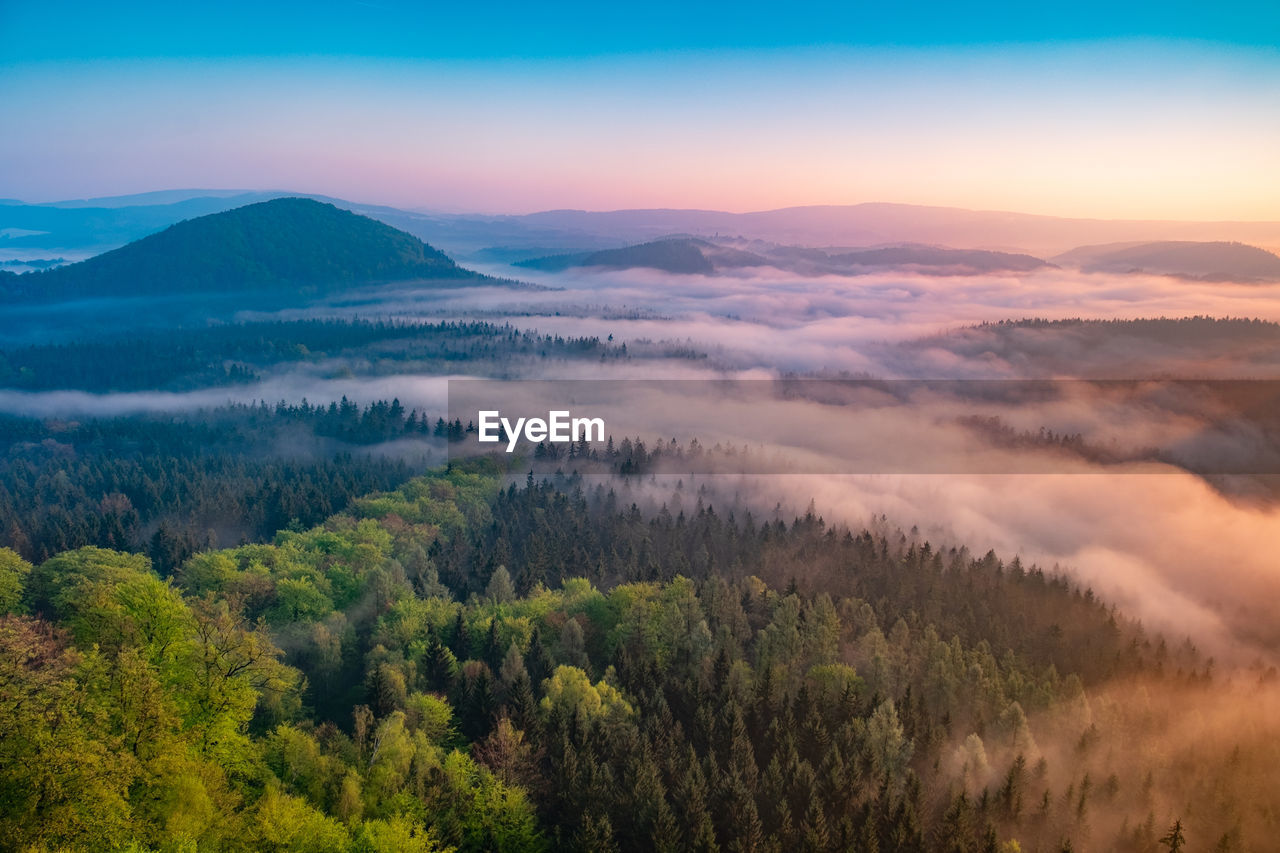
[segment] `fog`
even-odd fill
[[[938,277],[908,274],[805,278],[768,270],[732,276],[680,276],[635,270],[532,275],[547,290],[403,288],[353,294],[298,311],[242,313],[241,319],[393,316],[408,320],[487,319],[564,336],[596,335],[626,344],[633,358],[621,362],[553,361],[466,366],[454,376],[344,376],[337,362],[272,368],[258,384],[175,393],[0,392],[0,410],[43,416],[80,416],[201,409],[232,401],[398,399],[435,416],[447,404],[448,378],[492,375],[529,379],[770,378],[786,373],[939,379],[1085,376],[1280,377],[1280,348],[1270,339],[1241,339],[1231,333],[1171,338],[1117,327],[1101,334],[1075,327],[968,327],[1005,318],[1131,318],[1212,315],[1280,320],[1280,286],[1204,283],[1157,276],[1083,274],[1054,269],[1027,274]],[[802,509],[812,497],[827,518],[857,526],[882,513],[905,529],[916,525],[931,539],[1060,568],[1153,627],[1188,636],[1225,660],[1245,661],[1280,650],[1280,634],[1262,605],[1280,594],[1280,573],[1269,553],[1280,518],[1272,504],[1227,496],[1202,479],[1164,464],[1135,468],[1101,467],[1086,459],[1054,457],[1040,468],[1025,464],[1038,451],[993,447],[954,422],[965,413],[997,414],[1016,430],[1079,433],[1092,443],[1130,454],[1150,445],[1179,449],[1185,460],[1231,458],[1237,463],[1280,466],[1274,442],[1264,430],[1210,430],[1210,413],[1171,399],[1118,400],[1090,389],[1029,405],[978,407],[915,395],[908,406],[850,408],[801,401],[763,406],[727,400],[691,400],[659,388],[607,412],[611,433],[762,445],[783,449],[805,475],[759,477],[749,491],[761,507],[783,502]],[[881,474],[853,476],[847,453],[855,443]],[[706,358],[665,357],[671,348]],[[968,460],[968,467],[947,467],[943,459]]]
[[[1020,328],[1005,336],[966,325],[1017,317],[1116,319],[1210,315],[1280,320],[1280,287],[1196,282],[1160,276],[1088,275],[1054,269],[1027,275],[944,277],[891,275],[802,279],[775,273],[714,277],[635,272],[580,273],[537,279],[566,289],[538,295],[551,310],[523,321],[549,333],[614,335],[616,340],[686,340],[711,354],[710,365],[739,377],[760,371],[847,372],[886,377],[1275,377],[1280,375],[1280,347],[1223,335],[1170,341],[1119,329],[1097,341],[1073,329]],[[1280,524],[1275,506],[1229,497],[1203,479],[1163,465],[1115,471],[1076,460],[1071,472],[1009,475],[886,474],[870,476],[803,475],[758,477],[753,488],[758,506],[773,507],[780,499],[801,513],[811,497],[827,518],[857,526],[880,514],[939,541],[1058,567],[1151,627],[1192,640],[1221,661],[1242,663],[1280,653],[1280,635],[1267,605],[1280,594],[1280,577],[1270,545]],[[859,422],[848,413],[775,406],[767,410],[716,410],[650,401],[636,405],[653,423],[646,435],[683,435],[715,423],[717,430],[698,434],[728,441],[762,439],[804,448],[807,470],[833,447],[794,436],[858,437],[890,453],[926,440],[918,425],[946,423],[946,412],[934,409],[903,418],[881,410]],[[1207,418],[1223,414],[1167,403],[1146,408],[1090,395],[1001,413],[1008,422],[1033,432],[1042,426],[1132,448],[1163,443],[1204,451],[1230,444],[1246,465],[1253,458],[1263,471],[1277,451],[1272,437],[1245,430],[1205,437]],[[665,312],[665,317],[569,317],[560,306],[602,304]],[[958,454],[973,450],[966,435],[930,431],[929,454],[950,440]]]
[[[753,457],[720,458],[721,471],[747,473],[699,475],[705,469],[674,462],[657,470],[692,485],[708,485],[712,500],[744,504],[766,515],[780,506],[785,519],[803,514],[811,501],[827,520],[860,529],[882,514],[904,530],[915,526],[934,547],[965,547],[1064,571],[1152,629],[1178,640],[1187,637],[1220,662],[1233,665],[1280,660],[1280,633],[1270,606],[1280,595],[1280,576],[1273,555],[1274,532],[1280,527],[1280,507],[1270,501],[1245,501],[1174,465],[1148,461],[1102,465],[1055,447],[1008,448],[992,444],[957,420],[966,411],[996,412],[1010,422],[1075,428],[1121,450],[1165,443],[1186,449],[1205,424],[1192,414],[1147,407],[1069,384],[1072,396],[1003,406],[919,392],[891,402],[862,395],[838,405],[804,399],[764,400],[758,391],[743,393],[736,384],[719,394],[711,383],[606,383],[568,389],[555,383],[475,384],[453,395],[451,413],[491,406],[522,416],[554,397],[577,412],[603,417],[614,439],[633,434],[650,444],[668,438],[746,449]],[[1273,446],[1267,464],[1280,465]],[[1197,460],[1210,465],[1211,453]]]
[[[693,493],[715,506],[788,521],[813,507],[830,524],[882,532],[898,529],[938,550],[964,548],[1062,573],[1176,645],[1188,640],[1214,662],[1212,687],[1117,679],[1028,719],[1032,749],[1025,795],[1028,813],[1050,787],[1055,797],[1049,820],[1083,828],[1082,844],[1138,828],[1148,840],[1181,816],[1204,847],[1235,828],[1268,838],[1271,817],[1218,805],[1257,802],[1273,787],[1278,689],[1257,676],[1280,661],[1280,631],[1272,607],[1280,597],[1280,571],[1273,544],[1280,527],[1280,476],[1208,476],[1205,471],[1280,472],[1274,383],[1253,383],[1245,389],[1168,381],[1182,379],[1280,379],[1280,330],[1256,324],[985,325],[1005,319],[1122,319],[1194,316],[1280,318],[1280,286],[1204,283],[1156,276],[1083,274],[1053,269],[1030,274],[938,277],[910,274],[807,278],[759,269],[748,275],[705,277],[630,271],[537,275],[545,289],[400,287],[342,295],[304,309],[238,311],[236,320],[360,317],[420,322],[479,319],[566,337],[594,336],[627,346],[627,359],[552,358],[454,363],[449,374],[394,374],[361,354],[254,367],[262,379],[250,384],[172,392],[0,391],[0,411],[52,418],[196,412],[231,402],[399,399],[408,409],[471,420],[482,407],[519,417],[561,408],[605,420],[610,437],[703,444],[711,471],[669,458],[647,475],[612,481],[626,502],[689,509]],[[1019,748],[995,724],[978,733],[955,727],[939,785],[968,785],[974,795],[1000,785]],[[435,461],[439,445],[392,440],[361,451]],[[1000,383],[996,394],[960,381],[1082,378],[1141,382]],[[511,476],[523,481],[528,446]],[[310,447],[286,438],[285,456]],[[548,459],[547,470],[576,464]]]
[[[109,417],[144,413],[191,412],[235,403],[278,402],[296,403],[306,399],[313,404],[340,400],[344,395],[353,401],[368,402],[399,397],[406,407],[443,414],[447,397],[448,376],[404,376],[369,378],[329,378],[304,370],[282,370],[259,382],[227,387],[204,388],[180,392],[144,391],[99,394],[78,390],[65,390],[34,392],[0,389],[0,411],[37,417]]]
[[[919,525],[922,536],[942,545],[965,545],[979,554],[991,548],[1001,555],[1062,569],[1150,627],[1177,639],[1189,637],[1208,653],[1233,664],[1250,663],[1260,655],[1272,661],[1280,650],[1280,637],[1270,605],[1280,593],[1280,581],[1270,543],[1280,517],[1275,509],[1235,505],[1194,476],[1103,473],[1020,476],[852,476],[777,478],[757,485],[761,504],[789,495],[793,509],[812,498],[828,518],[857,523],[883,513],[901,526]]]
[[[519,277],[549,288],[541,291],[492,288],[438,290],[402,289],[285,312],[242,314],[242,318],[387,315],[413,319],[508,319],[518,326],[560,335],[614,335],[615,340],[685,342],[710,353],[713,368],[757,368],[786,371],[861,371],[884,377],[958,378],[968,376],[1175,375],[1184,370],[1194,375],[1280,375],[1280,357],[1254,351],[1252,365],[1244,353],[1222,341],[1211,353],[1121,338],[1098,352],[1065,335],[1047,337],[1024,329],[1015,352],[985,351],[980,333],[960,332],[964,327],[1003,319],[1048,318],[1124,319],[1186,316],[1253,317],[1280,322],[1280,284],[1205,283],[1165,276],[1094,274],[1052,269],[1023,274],[941,276],[901,273],[806,278],[766,268],[714,276],[667,274],[652,270],[539,272],[519,269]],[[512,276],[511,267],[482,267],[482,272]]]

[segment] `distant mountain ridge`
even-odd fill
[[[721,268],[769,265],[770,261],[765,257],[695,238],[681,237],[653,241],[620,248],[586,252],[555,255],[516,262],[515,266],[548,271],[559,271],[576,267],[600,267],[617,269],[646,268],[680,274],[711,274]]]
[[[877,270],[909,268],[932,274],[959,275],[1005,272],[1026,272],[1055,265],[1027,254],[975,249],[957,249],[940,246],[906,244],[848,250],[824,250],[795,247],[780,247],[765,254],[771,257],[788,258],[808,262],[813,268],[796,270],[803,272],[859,273]]]
[[[1236,242],[1161,241],[1145,243],[1126,243],[1079,247],[1055,258],[1058,263],[1079,267],[1083,272],[1144,273],[1179,276],[1208,281],[1263,282],[1280,281],[1280,257],[1261,248]]]
[[[1112,220],[1062,217],[1014,212],[880,202],[867,202],[848,205],[803,206],[743,213],[704,210],[648,209],[605,211],[557,210],[504,218],[504,222],[583,235],[610,236],[634,243],[678,232],[713,238],[729,235],[800,245],[872,246],[911,243],[1030,254],[1046,258],[1083,245],[1128,241],[1233,241],[1280,250],[1280,221],[1226,221]]]
[[[675,237],[614,249],[553,255],[517,261],[514,266],[551,272],[577,268],[597,267],[614,269],[645,268],[680,274],[710,274],[748,267],[768,266],[802,275],[855,274],[887,269],[909,268],[932,274],[959,275],[989,272],[1021,272],[1052,266],[1043,260],[1028,255],[979,250],[962,250],[933,246],[906,245],[848,250],[818,249],[799,246],[782,246],[755,241],[727,241],[738,245],[727,245],[693,237]]]
[[[176,192],[161,191],[133,196],[40,204],[7,201],[0,204],[0,232],[7,230],[16,233],[0,240],[0,248],[15,250],[85,250],[96,253],[115,248],[157,232],[184,220],[224,211],[284,195],[254,192],[189,196]]]
[[[46,301],[73,298],[191,293],[263,292],[320,292],[372,283],[421,279],[459,283],[497,281],[458,266],[449,257],[411,235],[383,223],[322,202],[300,198],[278,198],[180,222],[160,232],[78,263],[24,275],[0,274],[0,299],[28,301]]]
[[[890,246],[904,243],[1027,254],[1046,259],[1081,246],[1126,242],[1203,241],[1241,242],[1280,253],[1280,221],[1216,221],[1106,220],[877,202],[786,208],[745,213],[705,210],[660,209],[600,211],[556,210],[527,214],[465,214],[401,209],[296,192],[215,190],[164,190],[132,196],[32,204],[0,202],[0,249],[34,252],[30,257],[73,256],[72,249],[101,251],[145,236],[180,220],[283,196],[308,197],[367,215],[408,232],[460,258],[477,257],[484,249],[540,247],[545,255],[606,249],[685,235],[721,242],[731,237],[807,246]]]
[[[1026,318],[964,326],[887,346],[906,375],[930,375],[936,369],[938,353],[946,353],[945,364],[964,363],[974,369],[963,378],[1101,379],[1127,381],[1160,378],[1189,380],[1222,379],[1229,381],[1280,377],[1280,323],[1252,318],[1193,316],[1122,319],[1048,319]]]

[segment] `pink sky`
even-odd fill
[[[1106,218],[1280,219],[1280,76],[1270,55],[1187,46],[1104,43],[1084,46],[974,52],[965,50],[684,54],[530,62],[319,60],[168,60],[29,63],[1,71],[0,111],[22,119],[0,138],[0,195],[37,201],[178,187],[280,188],[411,207],[499,212],[560,208],[689,207],[746,211],[796,205],[888,201]]]

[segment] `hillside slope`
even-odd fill
[[[1248,282],[1280,281],[1280,257],[1261,248],[1236,242],[1159,241],[1147,243],[1127,243],[1080,247],[1055,258],[1057,263],[1079,267],[1082,271],[1119,273],[1140,272],[1188,277],[1202,280]]]
[[[0,277],[0,299],[11,301],[46,301],[73,298],[194,293],[321,291],[376,282],[425,279],[462,283],[489,280],[457,265],[442,253],[409,234],[369,218],[320,202],[299,198],[280,198],[180,222],[158,233],[81,262],[41,272]]]
[[[513,265],[546,271],[558,271],[576,267],[637,268],[650,268],[672,273],[699,274],[710,274],[721,268],[765,265],[771,263],[767,259],[751,253],[721,246],[699,239],[680,237],[653,241],[636,245],[590,252],[563,254],[520,261]]]

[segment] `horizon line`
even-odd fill
[[[0,198],[0,206],[18,205],[44,207],[72,205],[89,208],[98,206],[95,202],[116,202],[137,198],[135,203],[114,205],[118,207],[152,206],[159,207],[174,205],[197,198],[233,198],[240,195],[265,195],[321,199],[368,207],[388,208],[406,213],[426,215],[503,217],[520,218],[545,214],[572,213],[599,215],[630,213],[694,213],[748,216],[797,210],[844,209],[875,206],[997,215],[1013,215],[1022,217],[1083,222],[1130,223],[1239,224],[1280,224],[1280,215],[1270,219],[1226,218],[1205,219],[1085,216],[1039,213],[1003,208],[968,207],[959,205],[879,200],[792,204],[775,207],[740,210],[712,207],[632,207],[610,208],[550,207],[521,211],[492,211],[458,208],[435,208],[425,205],[405,206],[388,202],[346,198],[325,193],[288,189],[197,187],[173,187],[108,195],[35,201],[15,198]],[[185,193],[193,194],[173,201],[146,202],[143,197]]]

